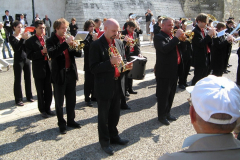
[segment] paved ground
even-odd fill
[[[180,150],[183,140],[187,137],[195,133],[191,125],[188,112],[189,106],[187,102],[189,95],[185,90],[177,89],[171,113],[175,116],[179,118],[176,122],[172,122],[170,126],[163,126],[157,119],[157,106],[155,94],[156,86],[155,79],[152,71],[155,63],[155,49],[150,45],[141,47],[142,52],[148,59],[146,70],[147,75],[144,80],[138,81],[134,80],[134,89],[139,93],[136,95],[131,95],[127,102],[132,109],[127,111],[121,111],[120,121],[118,127],[121,137],[131,140],[128,145],[124,146],[112,145],[116,152],[113,156],[109,156],[102,151],[98,142],[97,125],[97,105],[95,102],[94,107],[86,107],[83,101],[83,58],[76,59],[78,70],[79,68],[79,80],[77,83],[77,94],[76,117],[76,121],[82,125],[82,129],[73,129],[69,128],[66,135],[59,134],[56,117],[52,117],[44,120],[39,114],[37,107],[37,102],[31,103],[25,103],[25,107],[18,107],[14,105],[13,86],[13,72],[12,68],[7,72],[1,72],[0,85],[1,89],[0,96],[0,159],[95,159],[155,159],[167,152],[174,152]],[[236,76],[237,64],[236,46],[234,46],[230,62],[233,66],[228,69],[232,71],[228,74],[223,75],[234,81]],[[33,94],[36,100],[36,91],[32,78],[32,88]],[[188,78],[189,83],[191,81],[193,74],[192,69]],[[24,82],[22,79],[23,95],[25,95],[24,86]],[[13,60],[7,59],[10,63]],[[52,107],[54,111],[54,101]]]

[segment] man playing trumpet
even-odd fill
[[[74,50],[70,50],[70,48],[73,44],[74,37],[70,36],[65,40],[65,35],[67,31],[69,24],[64,18],[59,18],[61,19],[56,20],[53,25],[54,31],[51,36],[47,41],[47,50],[52,62],[52,77],[54,92],[55,104],[56,112],[58,120],[58,124],[61,134],[66,134],[66,126],[76,128],[80,128],[80,124],[76,123],[74,120],[75,116],[76,94],[76,80],[78,80],[77,68],[75,61],[75,57],[81,57],[81,52]],[[63,117],[63,109],[64,95],[66,99],[67,123]]]

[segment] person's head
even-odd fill
[[[69,22],[65,19],[63,18],[59,18],[61,19],[56,20],[53,25],[54,30],[58,36],[63,37],[67,31],[68,25],[69,27]]]
[[[76,22],[76,18],[72,18],[71,21],[72,24],[75,24]]]
[[[129,13],[129,19],[132,14],[133,16],[133,13]]]
[[[191,122],[194,128],[197,133],[214,134],[218,134],[231,133],[236,125],[236,121],[240,116],[240,90],[235,83],[231,81],[224,77],[218,77],[211,75],[198,81],[191,92],[192,105],[190,107],[190,114]]]
[[[3,23],[1,21],[0,23],[0,29],[4,28],[3,27]]]
[[[222,22],[219,22],[216,27],[218,33],[219,32],[223,30],[226,29],[226,25]]]
[[[22,13],[20,16],[20,19],[24,19],[24,15]]]
[[[159,27],[162,27],[162,22],[163,18],[159,17],[161,18],[158,18],[158,23]]]
[[[183,24],[187,21],[185,20],[184,19],[181,23],[182,27],[182,30],[186,31],[186,29],[187,25]]]
[[[118,34],[119,28],[119,24],[115,19],[111,18],[107,20],[104,24],[104,32],[105,30],[104,34],[106,38],[106,39],[111,40],[115,39]]]
[[[39,36],[41,36],[45,35],[45,25],[43,21],[41,20],[37,20],[39,21],[35,21],[34,26],[35,26],[36,34]]]
[[[93,20],[89,20],[85,22],[84,25],[84,29],[83,27],[84,31],[86,31],[93,32],[94,28],[95,25]]]
[[[152,17],[152,22],[155,23],[155,19],[153,18]]]
[[[12,25],[12,28],[15,33],[18,34],[21,32],[22,24],[20,21],[16,20],[15,20]]]
[[[136,27],[136,24],[134,22],[130,21],[128,22],[127,23],[127,28],[128,32],[133,33]]]
[[[97,19],[94,20],[95,26],[95,28],[99,28],[101,25],[101,20],[97,18]]]
[[[38,13],[36,13],[36,17],[39,17]]]
[[[162,31],[168,34],[171,34],[171,32],[173,28],[173,19],[171,18],[164,18],[162,22]]]
[[[226,24],[228,27],[228,28],[232,28],[234,24],[235,23],[231,20],[228,20]]]
[[[210,26],[211,26],[211,25],[213,21],[210,19],[209,20],[207,25]]]
[[[200,13],[196,18],[196,22],[198,23],[198,27],[201,29],[205,28],[207,24],[208,20],[208,16],[206,14],[202,13]]]
[[[149,8],[147,11],[148,13],[152,11],[150,10]]]
[[[180,21],[179,20],[175,20],[175,21],[174,23],[176,27],[180,27]]]
[[[9,10],[5,10],[5,15],[9,16]]]
[[[45,15],[45,18],[48,19],[48,15]]]

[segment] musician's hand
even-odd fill
[[[71,36],[66,39],[66,43],[68,43],[70,45],[74,44],[73,43],[74,38],[75,37]]]
[[[131,70],[133,67],[133,63],[131,62],[127,62],[126,64],[126,68],[127,70]]]
[[[181,37],[184,33],[182,29],[178,29],[175,35],[177,38]]]
[[[138,57],[143,58],[143,55],[142,54],[138,54]]]
[[[29,37],[27,32],[23,33],[22,34],[22,38],[26,40],[26,39],[30,38]]]
[[[209,36],[212,37],[215,35],[216,35],[216,30],[213,28],[209,28],[208,33]]]
[[[93,41],[97,40],[98,38],[98,33],[95,33],[93,36]]]
[[[47,48],[45,47],[41,50],[42,52],[42,53],[46,54],[47,52]]]
[[[229,42],[233,42],[234,41],[234,37],[232,35],[228,34],[227,37],[227,41]]]
[[[111,64],[112,64],[115,65],[113,64],[117,65],[121,62],[122,58],[121,56],[117,56],[113,55],[110,60]]]

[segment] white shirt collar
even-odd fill
[[[183,143],[182,148],[188,147],[192,145],[193,143],[202,138],[212,136],[221,135],[223,134],[197,134],[190,136],[185,139]]]

